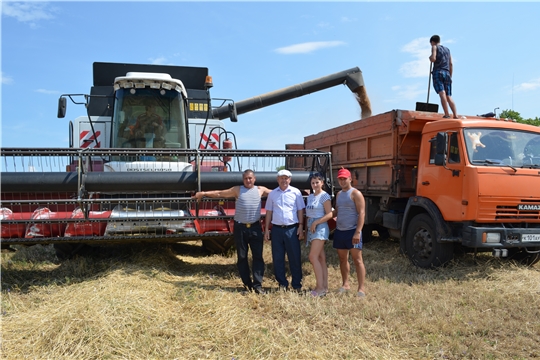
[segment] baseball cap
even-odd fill
[[[285,169],[281,169],[283,170],[278,171],[277,176],[280,177],[278,176],[283,176],[292,177],[292,175],[290,171]]]
[[[338,178],[350,178],[351,176],[351,174],[349,170],[343,168],[338,171],[337,179]]]

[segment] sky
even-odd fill
[[[361,69],[374,114],[400,109],[414,110],[416,102],[426,102],[428,96],[430,37],[435,34],[441,35],[441,43],[451,50],[454,65],[453,96],[459,115],[474,115],[509,109],[519,112],[523,118],[540,117],[540,53],[538,23],[540,2],[308,2],[254,2],[189,2],[175,1],[157,2],[93,1],[17,2],[3,0],[2,4],[1,27],[1,147],[68,147],[68,122],[86,114],[84,106],[68,105],[66,118],[57,118],[58,97],[63,93],[90,93],[93,62],[109,62],[207,67],[213,79],[212,97],[238,101],[355,67]],[[345,85],[335,87],[241,115],[236,124],[223,119],[223,127],[235,134],[239,149],[284,149],[286,144],[301,144],[306,136],[360,119],[360,109],[353,95]],[[429,103],[441,103],[431,87]]]

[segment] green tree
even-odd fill
[[[518,122],[532,125],[536,126],[540,126],[540,118],[536,117],[533,119],[531,118],[525,119],[521,116],[519,112],[512,110],[507,109],[507,110],[502,111],[500,114],[500,118],[504,118],[513,119],[517,121]]]

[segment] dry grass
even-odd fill
[[[207,256],[197,244],[179,244],[172,247],[125,246],[103,254],[57,263],[52,248],[38,246],[2,255],[2,359],[287,359],[531,359],[540,355],[540,265],[528,268],[480,255],[475,263],[472,256],[463,256],[443,270],[424,270],[416,268],[399,254],[399,245],[389,240],[366,244],[364,255],[367,271],[367,298],[359,300],[350,294],[336,294],[340,278],[337,258],[329,243],[327,250],[332,293],[323,298],[314,299],[306,295],[275,292],[276,284],[272,278],[270,246],[264,247],[267,266],[264,285],[270,292],[263,296],[241,294],[234,256]],[[304,252],[305,289],[313,287],[316,282]]]

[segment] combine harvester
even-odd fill
[[[256,171],[257,184],[272,188],[276,186],[276,168],[299,162],[305,166],[294,169],[293,186],[309,190],[309,177],[312,172],[329,172],[331,168],[330,153],[309,150],[237,150],[235,134],[226,130],[221,120],[227,118],[235,122],[240,114],[345,83],[358,96],[365,94],[361,72],[358,67],[238,102],[224,99],[211,99],[209,90],[213,85],[207,68],[109,63],[93,63],[93,86],[89,95],[79,94],[64,94],[59,98],[58,117],[65,118],[68,101],[86,106],[87,114],[69,123],[70,148],[31,149],[27,148],[1,148],[2,163],[1,186],[1,222],[2,249],[14,245],[54,244],[59,258],[67,258],[93,245],[139,242],[175,242],[201,240],[205,248],[213,252],[223,252],[232,245],[232,218],[234,214],[234,202],[229,199],[195,202],[190,197],[196,191],[227,188],[242,183],[242,171],[249,169]],[[329,192],[333,188],[329,178]]]

